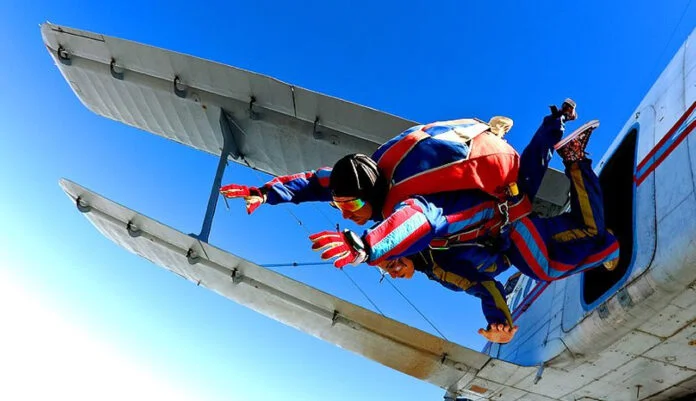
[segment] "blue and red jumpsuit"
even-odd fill
[[[445,249],[430,249],[409,257],[417,269],[451,290],[464,291],[481,299],[483,312],[489,324],[502,323],[513,324],[509,309],[505,301],[503,286],[494,278],[513,264],[524,274],[541,281],[553,281],[592,268],[603,262],[617,258],[619,249],[617,241],[604,225],[602,196],[597,176],[593,173],[590,160],[586,160],[566,165],[566,174],[571,182],[571,211],[553,218],[525,217],[512,223],[508,230],[497,239],[497,250],[490,247],[478,248],[476,244],[486,243],[485,238],[469,243],[460,243]],[[552,155],[552,146],[560,140],[563,132],[560,122],[547,117],[522,155],[518,182],[521,191],[533,199],[540,185]],[[487,264],[476,264],[490,254]]]
[[[489,238],[478,238],[468,243],[461,243],[432,253],[435,266],[452,277],[456,275],[476,284],[467,287],[444,280],[448,284],[469,292],[482,299],[484,312],[489,322],[499,322],[502,315],[509,324],[512,323],[502,295],[502,286],[493,278],[513,264],[525,274],[539,280],[548,281],[563,278],[618,257],[618,242],[604,227],[601,188],[588,160],[568,165],[565,172],[571,180],[571,211],[553,218],[525,217],[512,223],[507,230],[493,238],[496,247],[491,248]],[[375,265],[382,261],[412,255],[429,248],[431,241],[448,237],[477,227],[496,216],[497,203],[490,195],[474,190],[466,190],[411,197],[396,205],[394,212],[364,232],[363,239],[369,253],[368,264]],[[563,136],[561,121],[547,117],[522,155],[519,179],[520,190],[531,198],[536,194],[551,157],[552,146]],[[329,185],[330,168],[323,169],[276,178],[263,186],[267,193],[267,203],[274,204],[286,202],[325,201],[332,200]],[[443,127],[431,126],[435,131]]]
[[[570,211],[551,218],[543,218],[536,216],[525,217],[511,224],[507,235],[511,244],[504,253],[515,266],[524,274],[541,281],[550,281],[561,279],[618,258],[619,254],[619,243],[612,233],[607,230],[604,218],[602,190],[597,176],[592,169],[591,160],[588,159],[565,164],[565,173],[571,182]],[[561,123],[547,116],[522,154],[518,181],[521,191],[531,199],[535,197],[551,158],[553,145],[561,139],[562,134]]]

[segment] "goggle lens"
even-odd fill
[[[351,212],[355,212],[362,208],[366,204],[363,200],[356,198],[356,199],[344,201],[334,201],[330,202],[331,206],[338,209],[342,211]]]

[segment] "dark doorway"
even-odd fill
[[[633,129],[623,140],[618,148],[601,171],[599,178],[603,192],[605,221],[608,228],[617,236],[620,246],[620,260],[618,265],[614,270],[610,271],[600,267],[584,273],[583,288],[583,298],[586,305],[591,304],[600,298],[625,276],[632,261],[634,241],[634,191],[635,157],[637,134],[637,129]]]

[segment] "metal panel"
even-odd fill
[[[685,51],[683,70],[685,75],[684,82],[683,105],[684,109],[688,107],[696,100],[696,73],[696,52]],[[686,138],[688,145],[690,157],[690,163],[693,189],[696,191],[696,139],[691,135]],[[687,41],[687,46],[695,46],[696,36],[692,34]]]
[[[593,380],[602,378],[608,372],[615,370],[639,356],[659,343],[660,339],[650,335],[636,331],[632,331],[599,355],[572,370],[580,372],[587,378],[587,382]],[[583,381],[578,379],[579,383]]]
[[[623,337],[617,342],[607,349],[595,356],[587,357],[586,361],[568,370],[569,383],[573,383],[573,385],[567,387],[575,389],[563,395],[566,398],[574,399],[570,397],[579,398],[589,394],[584,388],[590,383],[602,379],[607,373],[618,369],[622,366],[633,360],[647,350],[659,343],[660,339],[641,332],[634,331]]]
[[[692,283],[692,285],[686,289],[683,293],[673,300],[672,299],[671,303],[680,308],[686,309],[689,308],[694,308],[696,305],[696,283]],[[696,312],[694,315],[696,316]]]
[[[520,401],[528,400],[527,395],[528,397],[529,393],[525,391],[519,389],[513,388],[504,388],[493,394],[490,398],[491,400]]]
[[[615,371],[609,372],[601,378],[589,384],[575,395],[580,396],[587,396],[615,401],[635,401],[639,385],[641,398],[660,392],[684,380],[692,375],[691,371],[661,362],[639,357],[624,365]]]
[[[401,124],[394,124],[393,120],[384,119],[386,114],[380,111],[351,103],[332,97],[321,95],[305,89],[296,87],[294,90],[296,110],[296,117],[306,121],[315,121],[318,117],[319,127],[326,127],[341,132],[348,132],[374,143],[380,144],[417,123],[400,119]]]
[[[690,169],[685,168],[689,163],[689,158],[687,146],[679,146],[668,156],[654,172],[656,179],[656,201],[658,222],[671,212],[693,191],[693,182]],[[682,46],[663,73],[660,79],[653,88],[656,92],[657,99],[653,104],[657,114],[655,124],[656,141],[659,142],[671,129],[689,105],[684,106],[684,87],[683,64],[687,46]]]
[[[545,395],[552,398],[559,398],[583,386],[588,381],[587,377],[569,374],[569,372],[564,370],[551,368],[545,368],[542,374],[542,378],[535,384],[533,380],[524,380],[515,387],[526,391]]]
[[[536,368],[520,367],[516,365],[505,363],[500,363],[496,360],[491,360],[486,365],[478,374],[477,376],[483,379],[504,384],[509,386],[513,386],[525,379],[533,376],[536,372]]]
[[[670,304],[657,313],[649,320],[640,326],[640,330],[662,338],[668,338],[682,328],[684,324],[694,318],[694,309],[684,309],[670,303]]]
[[[696,322],[689,325],[684,325],[684,328],[675,335],[649,351],[643,355],[649,358],[669,363],[673,365],[685,367],[696,371],[696,341]]]
[[[529,399],[526,397],[530,394],[527,392],[519,389],[513,388],[508,387],[500,390],[493,394],[490,398],[492,400],[518,401],[519,400],[523,401]]]
[[[476,377],[480,370],[492,359],[488,356],[421,331],[357,306],[266,269],[173,229],[99,196],[70,181],[62,180],[61,185],[73,202],[79,203],[86,216],[102,234],[126,249],[197,284],[208,288],[232,300],[286,324],[417,378],[455,392],[469,387],[474,383],[484,384],[492,391],[498,391],[505,384]],[[501,361],[497,361],[487,369],[487,375],[492,378],[491,368],[496,367],[507,372],[519,371],[522,376],[531,372],[534,368],[523,368]]]
[[[563,290],[564,284],[558,280],[550,283],[528,308],[528,309],[515,320],[515,324],[519,325],[520,330],[510,343],[500,347],[499,358],[526,366],[534,366],[554,358],[566,349],[559,341],[549,338],[551,317],[556,316],[560,317],[563,302],[554,302],[557,289]],[[559,323],[556,322],[556,329]]]
[[[567,332],[582,320],[586,313],[581,301],[583,287],[582,289],[583,279],[582,274],[577,274],[564,280],[566,283],[565,297],[563,301],[562,322],[561,328],[564,333]]]

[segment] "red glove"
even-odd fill
[[[265,202],[266,198],[264,193],[258,187],[250,187],[242,185],[230,184],[220,188],[220,193],[227,198],[236,198],[243,197],[245,201],[247,213],[250,214],[256,210],[259,206]]]
[[[368,259],[363,243],[359,236],[348,230],[342,232],[325,231],[311,235],[309,238],[313,243],[312,248],[315,251],[320,251],[326,248],[321,255],[321,258],[325,260],[336,257],[337,258],[334,262],[334,267],[341,268],[348,264],[358,265]]]

